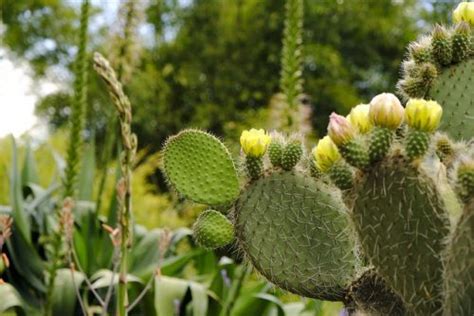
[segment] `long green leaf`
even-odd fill
[[[24,239],[29,243],[31,243],[30,225],[23,204],[23,200],[21,186],[21,177],[18,170],[18,155],[16,143],[14,138],[12,136],[12,165],[10,175],[10,203],[12,206],[13,211],[12,214],[15,224]]]
[[[76,291],[81,285],[85,278],[83,274],[76,271],[72,273],[70,269],[59,269],[57,273],[54,284],[53,297],[53,315],[58,316],[69,315],[73,315],[77,302]]]
[[[92,201],[93,197],[94,179],[96,165],[95,156],[95,147],[93,142],[85,149],[81,165],[81,170],[78,176],[78,199],[83,200]]]
[[[36,163],[33,152],[29,143],[26,146],[25,150],[25,154],[23,167],[22,172],[22,185],[32,184],[30,183],[38,184],[39,182],[39,178]]]
[[[191,291],[192,299],[191,303],[194,316],[207,316],[207,304],[210,294],[204,286],[198,283],[181,279],[163,276],[155,278],[155,308],[158,316],[177,316],[182,301],[189,288]]]
[[[23,308],[24,306],[20,296],[16,290],[13,286],[7,283],[0,285],[0,314],[2,314],[8,310],[15,307],[19,307]]]

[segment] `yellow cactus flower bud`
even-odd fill
[[[338,149],[329,136],[325,136],[318,142],[317,146],[313,148],[312,154],[314,162],[317,168],[322,172],[326,172],[332,167],[334,163],[341,159],[341,156]]]
[[[433,132],[439,126],[443,110],[441,106],[435,101],[428,101],[421,99],[410,99],[407,104],[405,111],[407,123],[410,127],[422,131],[429,132]]]
[[[456,8],[453,12],[453,18],[454,22],[458,23],[462,21],[464,21],[472,25],[474,25],[474,2],[461,2]]]
[[[355,129],[348,120],[344,117],[333,112],[330,116],[330,121],[328,127],[328,135],[337,146],[342,146],[346,144],[355,137],[356,133]]]
[[[240,140],[241,146],[244,152],[248,156],[258,158],[264,155],[271,140],[271,137],[262,129],[257,130],[253,128],[249,130],[244,130],[241,135]]]
[[[371,100],[370,104],[369,115],[370,119],[375,126],[383,127],[394,130],[398,128],[403,121],[404,115],[404,109],[401,104],[398,98],[394,95],[390,93],[383,93],[376,96]]]
[[[350,113],[346,117],[349,121],[359,132],[363,134],[367,133],[371,130],[373,126],[372,123],[369,118],[369,111],[370,107],[369,104],[360,104],[352,108]]]

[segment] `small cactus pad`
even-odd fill
[[[299,141],[295,141],[286,145],[283,151],[282,156],[281,164],[283,168],[284,169],[289,171],[290,170],[294,167],[295,167],[301,158],[303,154],[303,149],[301,144]]]
[[[442,274],[442,264],[440,254],[444,248],[446,238],[449,232],[449,221],[446,208],[434,182],[420,170],[412,166],[400,155],[387,158],[367,173],[355,190],[356,196],[352,214],[355,227],[359,237],[363,251],[381,276],[404,300],[407,304],[407,308],[416,315],[434,315],[441,308]]]
[[[193,227],[193,232],[196,242],[201,246],[208,249],[215,249],[231,243],[234,237],[234,229],[232,224],[224,215],[217,211],[213,210],[206,210],[200,214]]]
[[[334,193],[334,189],[315,179],[293,172],[276,172],[251,184],[236,203],[235,217],[236,235],[239,243],[252,263],[259,272],[278,286],[291,292],[304,296],[328,300],[343,300],[345,293],[345,287],[349,285],[354,274],[354,267],[356,260],[345,207],[340,197]]]
[[[467,204],[454,232],[448,244],[448,250],[446,253],[445,276],[444,274],[446,296],[444,310],[446,315],[458,315],[463,316],[474,315],[474,220],[474,200]]]
[[[443,108],[443,115],[440,129],[447,132],[450,136],[456,139],[470,140],[474,135],[474,58],[469,59],[445,69],[437,77],[428,93],[428,99],[436,100]]]
[[[196,130],[185,130],[170,138],[167,142],[164,148],[164,169],[169,181],[179,193],[193,201],[210,205],[223,205],[233,202],[237,197],[239,193],[239,186],[236,169],[229,153],[225,146],[215,137],[207,133]]]

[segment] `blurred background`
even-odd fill
[[[243,129],[266,127],[271,117],[271,105],[279,93],[280,68],[285,0],[137,0],[132,17],[127,17],[126,1],[91,0],[88,55],[98,51],[111,60],[113,65],[121,65],[117,71],[133,106],[133,129],[139,140],[139,158],[134,172],[133,197],[135,221],[146,228],[167,227],[174,229],[190,226],[202,207],[182,201],[169,191],[160,170],[160,148],[167,137],[186,127],[202,128],[216,134],[230,146],[234,156],[238,155],[238,137]],[[73,93],[73,64],[77,51],[80,1],[42,0],[1,0],[0,49],[0,204],[9,204],[9,181],[6,175],[12,161],[10,133],[17,138],[20,160],[27,154],[25,148],[31,148],[37,163],[39,185],[47,186],[57,178],[57,172],[50,164],[65,154]],[[430,24],[448,22],[457,1],[398,0],[306,0],[304,4],[303,71],[305,102],[311,109],[310,126],[313,139],[324,136],[329,115],[333,110],[345,115],[355,104],[366,103],[379,92],[394,92],[407,44],[428,30]],[[117,125],[114,109],[103,84],[93,71],[91,62],[89,75],[86,129],[83,136],[93,157],[91,177],[94,184],[91,194],[99,201],[110,201],[114,190],[117,151]],[[99,213],[106,213],[110,204],[98,202]],[[125,21],[132,21],[128,28],[123,29]]]

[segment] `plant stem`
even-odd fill
[[[114,71],[107,60],[98,53],[94,53],[94,68],[106,83],[111,98],[118,112],[121,130],[121,137],[123,145],[123,149],[120,158],[120,163],[122,176],[117,185],[117,196],[119,204],[119,220],[118,220],[120,231],[120,261],[118,289],[117,310],[118,315],[122,316],[127,315],[128,298],[127,291],[127,280],[128,250],[129,246],[132,242],[131,229],[131,216],[132,212],[131,203],[131,185],[132,171],[137,145],[137,140],[136,135],[131,133],[131,124],[132,118],[131,105],[129,100],[123,91],[122,85],[118,80]]]
[[[247,264],[244,264],[238,274],[237,278],[232,285],[229,293],[226,300],[223,308],[220,314],[220,316],[226,316],[230,315],[231,312],[235,302],[241,290],[244,281],[246,277],[250,274],[251,270],[251,266]]]

